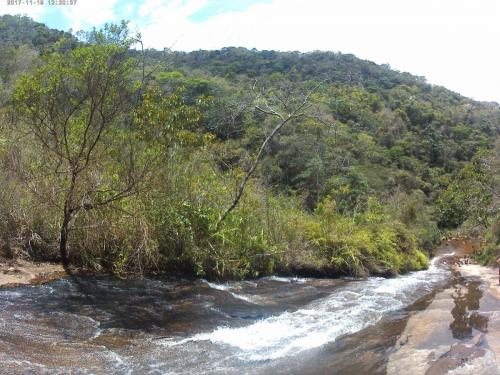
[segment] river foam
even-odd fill
[[[241,360],[248,361],[270,360],[294,355],[303,351],[319,347],[333,341],[339,336],[354,333],[377,322],[387,313],[403,308],[429,292],[439,284],[445,281],[449,275],[449,271],[437,266],[438,258],[432,261],[428,270],[410,273],[406,275],[391,279],[375,277],[364,280],[350,282],[327,297],[315,301],[293,312],[287,312],[258,321],[250,325],[236,328],[220,327],[211,332],[198,334],[181,340],[166,339],[162,344],[169,347],[186,345],[190,346],[197,343],[208,342],[236,351],[235,355]]]
[[[228,293],[233,297],[235,298],[252,304],[257,303],[254,297],[253,296],[249,296],[242,294],[236,293],[232,291],[233,287],[231,285],[227,284],[218,284],[209,282],[205,280],[202,280],[211,288],[219,291],[223,291]]]

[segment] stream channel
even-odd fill
[[[472,301],[457,298],[453,325],[454,335],[468,336],[488,325],[485,321],[464,318],[466,311],[460,304],[479,305],[481,287],[456,275],[449,269],[450,255],[442,255],[432,260],[429,269],[389,279],[374,277],[363,279],[309,279],[272,277],[221,284],[198,280],[119,280],[103,277],[79,277],[76,281],[70,278],[54,281],[44,285],[0,289],[0,372],[7,374],[348,374],[385,374],[387,360],[410,315],[425,308],[436,293],[455,284],[470,285]]]

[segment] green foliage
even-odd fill
[[[369,190],[368,182],[363,175],[355,170],[350,170],[339,176],[334,176],[328,181],[328,185],[331,186],[331,195],[337,204],[337,209],[342,213],[346,213],[360,210],[360,212],[364,210],[367,202]]]
[[[135,61],[128,56],[128,36],[123,23],[120,27],[107,26],[102,32],[93,31],[93,44],[87,44],[68,51],[51,53],[44,57],[44,64],[32,73],[23,75],[17,82],[13,95],[13,112],[12,140],[20,142],[21,148],[11,148],[11,154],[22,161],[13,167],[19,177],[33,193],[33,200],[52,209],[60,219],[60,247],[61,259],[66,267],[68,260],[68,234],[71,226],[81,212],[99,209],[130,196],[136,192],[146,176],[151,163],[155,160],[149,144],[140,138],[140,131],[131,112],[139,106],[137,101],[140,86],[131,78]],[[116,266],[118,274],[127,258],[124,248],[112,264]],[[71,256],[78,261],[79,254],[72,252]]]
[[[406,229],[402,223],[396,222],[388,222],[388,218],[381,205],[372,198],[369,202],[366,211],[355,216],[354,220],[335,213],[336,207],[334,201],[326,199],[318,207],[315,212],[315,220],[305,224],[306,235],[312,245],[327,256],[338,272],[357,275],[371,273],[393,274],[427,267],[427,257],[418,250],[417,241],[415,235]]]
[[[479,224],[484,225],[488,216],[486,211],[490,204],[492,198],[491,194],[492,188],[491,184],[492,180],[489,176],[484,164],[483,165],[480,153],[473,161],[460,170],[459,174],[443,193],[438,202],[439,224],[444,227],[449,227],[456,228],[468,219],[470,219]]]
[[[28,45],[42,51],[49,49],[62,37],[68,37],[74,39],[69,33],[53,29],[50,29],[43,24],[33,21],[30,17],[21,16],[4,15],[0,16],[0,44],[4,47],[18,47],[22,45]]]
[[[29,135],[21,138],[30,147],[24,147],[26,164],[22,165],[22,173],[33,182],[48,189],[54,185],[56,192],[50,196],[55,205],[63,205],[61,200],[65,189],[69,188],[69,175],[74,174],[81,174],[81,178],[76,183],[77,196],[73,198],[76,202],[87,198],[95,202],[104,201],[127,183],[130,173],[119,149],[127,144],[129,135],[134,136],[126,127],[128,111],[133,108],[134,84],[130,77],[133,61],[127,57],[124,48],[114,45],[80,47],[65,53],[56,53],[46,56],[44,65],[32,74],[23,75],[18,81],[13,94],[14,106],[17,122],[14,132],[25,132]],[[114,173],[106,173],[112,169]]]
[[[491,266],[498,266],[497,262],[500,258],[500,216],[498,212],[489,218],[489,222],[487,227],[481,233],[484,237],[483,243],[479,251],[475,252],[474,256],[481,264]]]
[[[130,50],[140,39],[130,33],[125,22],[80,34],[80,41],[22,17],[3,16],[0,20],[1,103],[5,108],[11,100],[18,117],[2,118],[0,125],[0,162],[4,172],[0,177],[0,246],[24,250],[39,259],[56,259],[64,194],[70,189],[70,169],[83,169],[71,199],[78,211],[73,220],[70,242],[73,264],[93,269],[111,271],[123,277],[130,273],[165,273],[223,279],[253,277],[300,269],[304,265],[331,275],[393,274],[427,267],[427,256],[441,237],[439,228],[482,225],[488,245],[480,259],[490,262],[498,250],[497,215],[492,191],[497,187],[495,168],[481,149],[491,149],[499,132],[500,110],[497,105],[473,101],[440,87],[430,86],[423,79],[344,54],[280,52],[227,48],[218,51],[170,52]],[[249,107],[254,79],[262,84],[262,94],[274,99],[260,103],[272,106],[299,99],[297,93],[329,78],[310,98],[312,116],[294,120],[268,144],[262,163],[249,183],[239,207],[216,229],[216,223],[232,198],[256,151],[274,124],[273,119]],[[111,199],[121,192],[125,194],[98,209],[88,208]],[[91,143],[86,135],[100,135],[87,160]],[[104,120],[106,131],[97,132]],[[19,139],[20,132],[30,135]],[[133,185],[133,195],[126,188]]]

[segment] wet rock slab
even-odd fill
[[[456,283],[443,291],[437,294],[431,304],[424,310],[416,313],[410,318],[404,331],[396,344],[394,351],[389,358],[387,369],[388,375],[413,375],[418,374],[435,375],[450,374],[491,375],[500,374],[500,301],[497,294],[496,280],[491,277],[492,270],[473,265],[460,268],[461,276],[457,276]]]
[[[452,345],[449,351],[445,353],[437,360],[430,362],[430,366],[425,373],[427,375],[442,375],[448,372],[473,361],[476,358],[484,357],[486,353],[486,349],[480,349],[482,335],[480,336],[475,345],[456,344]],[[434,352],[432,352],[428,358],[434,358]]]

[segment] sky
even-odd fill
[[[307,51],[320,50],[348,53],[381,64],[388,64],[395,69],[426,77],[429,83],[440,85],[475,99],[500,102],[500,0],[76,0],[74,5],[51,5],[50,0],[44,0],[44,5],[38,5],[39,0],[22,0],[22,5],[8,5],[8,0],[0,0],[0,14],[25,14],[54,28],[77,31],[124,19],[130,20],[131,29],[141,32],[145,46],[161,49],[168,47],[177,50],[219,49],[230,46],[287,51]]]

